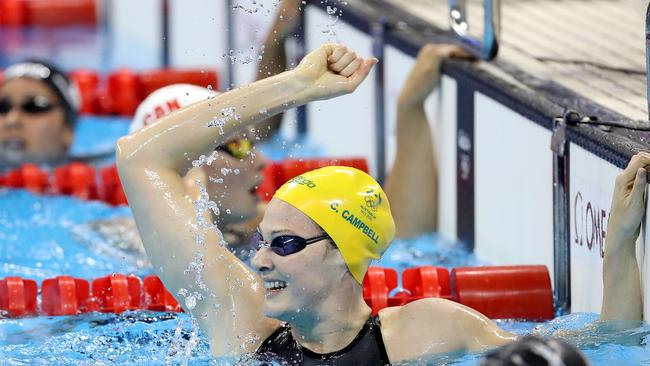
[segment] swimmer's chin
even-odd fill
[[[265,296],[263,311],[266,317],[286,322],[290,322],[296,318],[296,314],[291,310],[281,304],[285,301],[275,301],[281,299],[273,299]]]
[[[11,168],[16,168],[22,165],[31,163],[32,164],[42,164],[52,166],[54,166],[64,161],[64,156],[55,156],[57,157],[36,155],[23,151],[17,151],[13,150],[5,151],[0,150],[0,168],[4,169]]]

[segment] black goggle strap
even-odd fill
[[[305,243],[306,245],[314,243],[321,240],[330,239],[330,236],[326,233],[309,239],[305,239]]]

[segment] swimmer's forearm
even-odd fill
[[[280,27],[276,24],[273,29],[268,35],[263,47],[262,54],[262,58],[258,66],[256,80],[261,80],[284,72],[287,68],[287,57],[285,47],[284,40],[278,33]],[[281,112],[261,122],[255,128],[257,137],[263,141],[274,135],[280,129],[283,116]]]
[[[603,301],[600,319],[603,320],[615,319],[624,320],[641,320],[643,308],[640,275],[635,255],[635,238],[620,239],[613,235],[607,238],[603,269]]]
[[[163,117],[159,122],[141,130],[132,135],[121,138],[117,146],[118,159],[124,161],[145,161],[149,167],[154,164],[179,170],[190,166],[191,162],[225,141],[234,134],[260,121],[290,108],[310,102],[309,84],[291,71],[280,74],[222,94],[214,98],[194,104]]]
[[[396,158],[386,183],[386,193],[391,200],[401,203],[392,208],[394,218],[396,226],[396,236],[401,237],[411,237],[435,230],[436,224],[437,202],[437,170],[433,147],[431,131],[422,103],[416,104],[399,102],[398,106],[397,119],[397,149]],[[417,195],[412,195],[413,189],[421,193]]]

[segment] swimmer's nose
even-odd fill
[[[272,252],[270,248],[266,247],[262,247],[256,252],[255,256],[251,259],[251,264],[254,269],[260,273],[265,273],[270,272],[273,268],[273,263],[271,257]]]
[[[256,149],[255,159],[254,164],[256,171],[261,171],[267,166],[269,161],[264,154],[260,151]]]
[[[20,120],[21,122],[20,112],[19,108],[13,108],[4,116],[6,117],[2,119],[3,123],[2,124],[2,128],[8,130],[17,129],[21,127],[21,125]]]

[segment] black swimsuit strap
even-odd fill
[[[370,318],[370,321],[375,328],[375,332],[374,332],[376,343],[379,349],[382,361],[384,362],[384,365],[390,365],[390,361],[388,356],[383,338],[381,331],[381,322],[378,315],[377,315]]]

